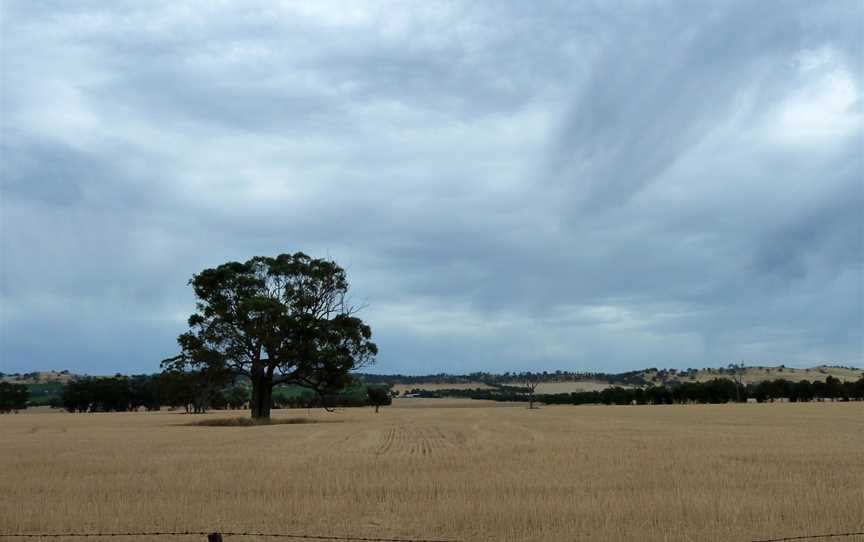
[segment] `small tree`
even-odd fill
[[[526,373],[524,376],[523,386],[528,393],[529,399],[529,409],[535,409],[534,405],[535,399],[534,394],[539,382],[538,383],[537,378],[530,373]]]
[[[219,398],[222,387],[230,383],[232,375],[219,364],[197,364],[174,359],[172,369],[163,373],[168,384],[165,391],[169,396],[169,404],[184,406],[188,412],[197,413],[206,413]]]
[[[739,364],[731,363],[728,367],[733,377],[736,384],[736,402],[742,402],[742,397],[743,383],[744,363],[740,362]],[[746,402],[746,392],[744,395],[744,399]]]
[[[249,402],[250,396],[248,388],[236,384],[231,386],[224,391],[226,401],[229,408],[234,409],[239,409],[244,407]]]
[[[371,328],[353,315],[358,311],[347,300],[348,283],[345,271],[333,261],[311,258],[301,252],[270,257],[256,257],[244,263],[230,262],[194,275],[190,281],[197,299],[197,310],[188,320],[189,330],[178,337],[181,354],[163,361],[163,368],[179,370],[217,369],[233,376],[245,376],[251,380],[251,415],[253,419],[269,419],[273,387],[280,384],[291,384],[311,389],[321,395],[344,387],[349,378],[349,372],[373,361],[378,349],[371,339]]]
[[[368,386],[366,389],[369,402],[375,407],[375,412],[377,415],[380,406],[384,406],[392,404],[392,399],[388,389],[380,386]]]
[[[829,375],[825,381],[825,396],[834,400],[843,396],[843,386],[841,382],[838,378]]]
[[[178,408],[183,407],[188,413],[192,411],[192,405],[194,401],[191,385],[188,377],[185,373],[178,371],[165,371],[158,376],[159,396],[160,404],[167,405],[172,408]]]
[[[0,413],[16,412],[27,408],[27,403],[30,396],[30,392],[26,385],[20,384],[16,384],[5,382],[0,382]]]
[[[93,390],[89,379],[81,379],[70,382],[64,386],[61,396],[61,403],[66,410],[70,412],[86,412],[90,410],[91,406],[95,401]]]

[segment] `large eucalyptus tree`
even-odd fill
[[[244,263],[230,262],[195,274],[190,281],[197,299],[196,312],[188,318],[189,330],[178,337],[181,353],[162,362],[163,368],[170,370],[204,370],[248,377],[252,384],[251,413],[253,420],[270,418],[273,387],[279,384],[293,384],[324,393],[339,389],[349,381],[349,372],[374,361],[378,349],[371,339],[371,328],[355,316],[356,307],[351,306],[347,298],[349,286],[344,270],[333,261],[312,258],[300,252],[269,257],[255,257]]]

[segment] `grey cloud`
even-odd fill
[[[631,17],[624,21],[614,21],[615,31],[594,65],[594,71],[582,90],[562,131],[549,174],[558,182],[575,184],[574,196],[581,200],[579,210],[588,213],[624,202],[645,184],[650,182],[733,113],[744,92],[773,78],[788,77],[783,61],[804,42],[796,11],[775,10],[767,4],[735,3],[727,11],[700,13],[705,6],[660,10],[659,16]]]
[[[413,372],[574,368],[616,371],[654,364],[679,367],[724,364],[742,357],[763,361],[862,363],[861,129],[861,43],[854,22],[856,3],[771,5],[737,2],[707,7],[678,3],[633,3],[612,8],[601,3],[455,3],[439,12],[383,3],[369,20],[346,19],[332,5],[316,4],[321,13],[289,16],[268,2],[218,6],[194,2],[165,5],[8,2],[4,31],[2,237],[1,370],[64,368],[101,372],[152,370],[169,354],[193,301],[185,283],[193,273],[225,261],[295,250],[334,257],[347,268],[381,347],[379,370]],[[823,68],[801,69],[802,55],[825,56]]]

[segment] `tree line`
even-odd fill
[[[609,387],[603,390],[550,394],[534,394],[534,401],[547,404],[610,404],[624,405],[708,403],[713,404],[753,400],[760,402],[783,400],[794,402],[804,402],[825,400],[856,401],[864,400],[864,375],[859,380],[843,382],[831,375],[824,381],[803,381],[796,382],[780,379],[765,381],[755,384],[743,385],[729,379],[719,378],[703,382],[689,382],[666,386],[651,386],[640,388]],[[409,393],[421,397],[455,397],[501,401],[528,402],[530,394],[526,388],[508,388],[486,389],[446,389],[433,391],[416,389]]]
[[[71,412],[95,412],[157,410],[166,407],[198,413],[214,410],[247,408],[251,396],[248,384],[241,381],[214,381],[210,376],[192,372],[166,372],[161,374],[86,378],[73,381],[65,385],[61,394],[50,402],[51,406],[63,408]],[[637,388],[610,387],[603,390],[552,394],[534,394],[534,401],[547,404],[668,404],[741,402],[751,400],[758,402],[782,400],[801,402],[828,400],[843,401],[864,401],[864,375],[860,380],[843,382],[830,375],[825,381],[791,381],[783,379],[768,380],[746,386],[724,378],[695,382]],[[391,404],[391,393],[388,385],[356,383],[337,393],[320,394],[310,390],[282,387],[275,389],[272,400],[274,408],[337,408],[373,406],[378,407]],[[456,397],[502,401],[529,401],[530,391],[524,387],[500,385],[491,389],[448,389],[433,391],[414,389],[410,394],[422,397]],[[0,381],[0,414],[26,409],[30,394],[26,385]]]
[[[149,411],[159,410],[164,406],[175,408],[182,408],[191,413],[203,413],[210,409],[242,408],[248,400],[248,389],[228,383],[215,383],[196,373],[167,372],[156,375],[142,375],[95,378],[85,378],[73,381],[65,385],[60,397],[52,406],[59,406],[70,412],[111,412],[136,411],[142,408]]]
[[[163,408],[182,409],[189,413],[204,413],[210,410],[248,409],[251,396],[250,384],[241,379],[217,378],[208,373],[168,371],[162,374],[80,378],[63,385],[59,394],[50,398],[46,405],[78,413],[101,412],[155,411]],[[337,408],[373,406],[378,407],[391,404],[390,386],[357,382],[338,392],[320,394],[311,390],[277,387],[273,396],[273,408]],[[27,408],[32,398],[27,385],[0,381],[0,413],[16,412]]]
[[[144,410],[152,411],[167,407],[174,409],[183,409],[188,413],[204,413],[210,410],[239,409],[248,408],[251,397],[249,384],[242,381],[230,381],[216,382],[199,373],[167,372],[155,375],[142,375],[79,379],[64,386],[62,393],[52,406],[61,407],[70,412],[118,412]],[[391,400],[388,386],[356,384],[339,393],[322,394],[314,393],[296,393],[295,389],[277,388],[272,399],[274,408],[337,408],[373,406],[377,407],[390,404]]]
[[[643,376],[646,371],[657,370],[653,368],[619,373],[611,373],[588,371],[568,371],[564,370],[546,371],[535,371],[494,373],[482,371],[463,374],[440,373],[420,375],[357,373],[357,376],[370,383],[384,383],[404,385],[414,385],[431,383],[442,384],[463,384],[473,382],[480,382],[492,387],[515,385],[528,379],[546,382],[574,382],[592,380],[624,385],[645,385],[649,383]],[[669,374],[675,374],[675,370],[671,369]]]

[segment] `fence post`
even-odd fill
[[[223,542],[223,539],[221,534],[217,532],[207,534],[208,542]]]

